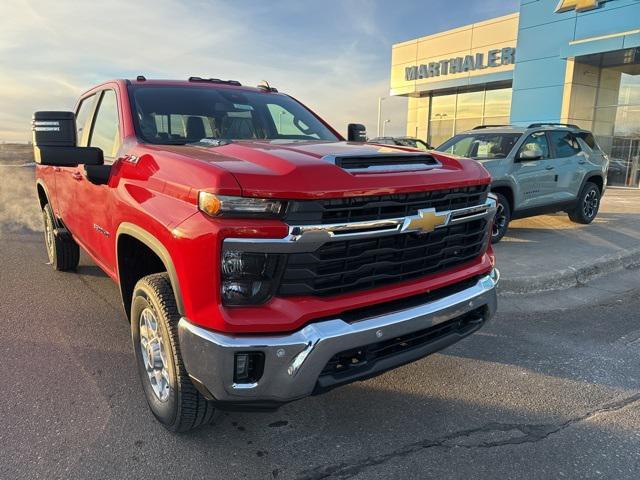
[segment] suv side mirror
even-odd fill
[[[542,159],[542,155],[534,150],[521,150],[518,155],[517,160],[522,161],[533,161]]]
[[[102,165],[104,161],[102,149],[92,147],[77,147],[75,114],[71,112],[40,111],[34,113],[32,123],[34,154],[35,161],[41,165],[62,166],[75,166],[79,164],[92,165]]]
[[[361,124],[348,124],[348,133],[347,137],[348,141],[353,142],[366,142],[366,127]]]

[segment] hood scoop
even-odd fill
[[[442,165],[432,156],[427,154],[417,153],[393,153],[389,154],[366,154],[327,156],[322,158],[333,163],[337,166],[352,173],[376,173],[425,170],[439,167]]]

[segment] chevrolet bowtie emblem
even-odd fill
[[[597,8],[603,0],[561,0],[556,8],[555,12],[558,13],[564,12],[576,9],[576,12],[581,12],[591,10]]]
[[[422,233],[430,233],[439,227],[447,224],[449,220],[449,212],[443,213],[439,213],[432,209],[422,209],[424,210],[419,210],[417,215],[406,219],[403,230],[408,231],[414,231],[418,230]]]

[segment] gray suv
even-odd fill
[[[570,124],[547,124],[535,123],[527,127],[501,126],[483,126],[456,135],[441,145],[436,150],[474,159],[480,162],[492,175],[491,191],[498,197],[498,209],[492,235],[493,244],[499,242],[506,232],[511,219],[520,218],[565,210],[572,221],[588,225],[596,217],[605,188],[609,161],[606,155],[601,151],[590,132]]]

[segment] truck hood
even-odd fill
[[[479,163],[470,160],[451,157],[438,152],[426,152],[404,147],[347,142],[271,141],[235,141],[226,145],[212,146],[202,144],[149,146],[149,150],[155,150],[159,155],[163,151],[207,163],[227,171],[235,177],[244,196],[283,198],[301,198],[340,197],[358,195],[375,195],[466,186],[490,183],[490,175]],[[335,157],[354,156],[405,155],[409,158],[418,153],[429,155],[437,161],[437,166],[422,170],[376,171],[372,172],[350,171],[335,164]]]

